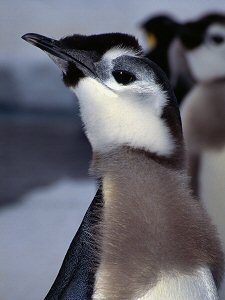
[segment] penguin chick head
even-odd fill
[[[153,17],[152,17],[147,20],[143,23],[142,22],[141,27],[145,34],[150,48],[152,50],[157,47],[167,47],[171,40],[176,36],[178,28],[178,23],[171,17],[167,15],[158,15]]]
[[[196,21],[189,22],[181,26],[180,33],[180,38],[185,50],[185,54],[191,71],[196,80],[201,81],[210,81],[219,79],[225,77],[225,15],[217,14],[209,14]]]
[[[35,34],[26,34],[23,38],[45,51],[62,70],[65,84],[71,88],[78,95],[81,115],[84,125],[86,134],[92,146],[93,151],[102,153],[121,146],[129,146],[133,148],[140,149],[163,156],[169,156],[174,153],[178,141],[182,136],[179,112],[173,93],[163,72],[153,63],[142,55],[142,50],[135,38],[125,34],[116,33],[88,36],[73,35],[57,41]]]

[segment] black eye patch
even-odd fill
[[[112,72],[112,74],[115,79],[119,84],[123,85],[127,85],[135,81],[136,79],[135,75],[134,75],[131,73],[126,71],[120,70],[116,70]]]
[[[223,37],[219,35],[213,35],[212,34],[211,39],[213,43],[218,45],[223,43],[224,41],[224,37]]]

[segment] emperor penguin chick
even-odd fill
[[[149,50],[146,54],[146,58],[147,57],[159,65],[170,79],[170,71],[168,59],[168,51],[171,44],[178,32],[179,24],[174,18],[168,15],[157,15],[150,18],[141,24],[141,29],[144,31],[149,48]]]
[[[204,204],[213,222],[217,227],[224,251],[225,249],[225,146],[225,15],[217,14],[210,14],[195,22],[190,22],[186,24],[186,29],[181,36],[181,40],[185,48],[186,57],[190,70],[198,83],[185,98],[181,110],[184,130],[184,134],[188,150],[189,171],[191,176],[194,193],[198,195]],[[225,277],[220,289],[221,299],[225,299]]]
[[[134,37],[124,34],[114,33],[89,36],[74,35],[58,41],[35,34],[27,34],[23,38],[46,52],[62,70],[65,84],[75,91],[79,99],[80,111],[86,134],[91,144],[93,151],[92,171],[101,183],[100,191],[89,209],[77,234],[71,245],[59,274],[46,299],[64,299],[125,300],[129,299],[150,300],[204,300],[218,300],[216,287],[211,272],[213,272],[216,284],[219,284],[223,265],[223,256],[215,230],[202,206],[191,196],[185,169],[182,131],[179,112],[174,95],[163,72],[153,63],[142,55],[142,50]]]
[[[161,67],[166,74],[169,79],[170,83],[174,90],[175,95],[179,105],[182,103],[183,98],[194,84],[194,80],[189,71],[186,60],[184,56],[184,52],[182,44],[179,39],[179,34],[185,27],[180,23],[176,20],[170,16],[166,15],[157,15],[152,17],[142,24],[141,27],[144,32],[147,39],[150,50],[146,53],[146,57],[154,62]]]

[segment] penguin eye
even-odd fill
[[[211,35],[211,40],[214,44],[218,45],[223,43],[224,42],[224,38],[220,35],[213,35],[212,37]]]
[[[115,70],[117,71],[113,71],[112,74],[115,79],[118,83],[123,85],[127,85],[135,81],[136,79],[136,77],[131,73],[126,71],[120,70]]]

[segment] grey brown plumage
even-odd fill
[[[132,299],[140,290],[145,291],[156,284],[164,274],[188,273],[203,265],[209,265],[219,285],[223,271],[222,260],[223,255],[218,241],[215,235],[215,229],[202,207],[191,195],[185,170],[175,170],[151,159],[145,154],[125,147],[104,155],[96,155],[92,164],[92,172],[95,176],[103,178],[104,210],[103,219],[101,223],[102,238],[101,257],[101,263],[98,278],[97,287],[100,286],[101,299],[109,299],[111,294],[113,299]]]
[[[82,73],[77,76],[75,81],[70,81],[69,85],[78,95],[82,119],[93,150],[92,174],[102,182],[102,197],[99,208],[92,204],[95,212],[88,213],[69,253],[77,253],[74,264],[67,255],[66,262],[54,287],[50,299],[92,299],[96,300],[111,299],[145,299],[152,300],[165,298],[168,293],[168,300],[180,299],[217,300],[215,284],[210,271],[214,273],[215,283],[219,284],[223,268],[223,255],[215,230],[203,208],[191,195],[185,167],[183,138],[179,110],[173,93],[164,74],[159,67],[144,57],[134,38],[121,34],[90,36],[90,42],[108,39],[115,42],[115,48],[112,43],[110,49],[98,52],[98,42],[92,48],[82,50],[82,42],[76,49],[76,43],[85,40],[88,45],[88,37],[72,36],[67,39],[68,48],[65,43],[29,33],[25,39],[60,59],[53,59],[64,72],[64,80],[67,75],[71,78],[71,70],[80,69]],[[118,47],[118,40],[128,40],[127,47]],[[65,277],[69,284],[57,287],[57,283]],[[130,46],[135,41],[136,51]]]

